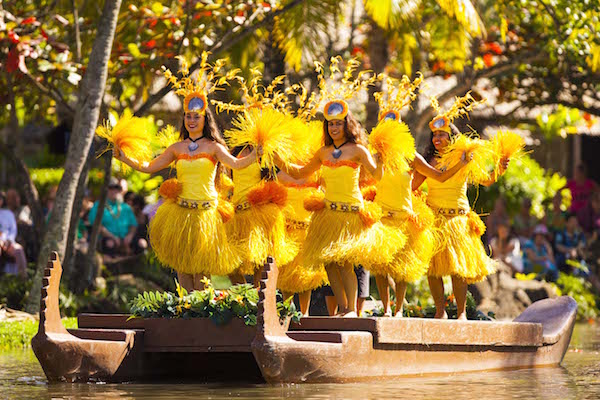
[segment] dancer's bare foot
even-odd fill
[[[441,313],[437,312],[436,313],[434,317],[436,319],[448,319],[448,316],[445,310]]]
[[[355,311],[351,311],[346,313],[341,317],[346,318],[357,318],[358,316],[356,312]]]
[[[467,319],[467,317],[466,312],[463,313],[457,316],[457,320],[462,320],[466,321]]]
[[[405,317],[403,315],[403,310],[399,310],[399,312],[398,310],[394,316],[394,318],[401,318]]]
[[[388,309],[383,315],[383,317],[391,317],[392,315],[391,309]]]

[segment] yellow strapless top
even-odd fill
[[[412,178],[412,174],[407,172],[403,173],[391,173],[386,171],[377,185],[377,193],[375,198],[375,202],[385,209],[395,211],[412,211],[411,189]]]
[[[259,163],[254,163],[244,169],[234,170],[233,174],[234,192],[231,200],[233,204],[238,204],[246,199],[247,193],[261,181],[261,169]]]
[[[327,162],[322,165],[321,174],[325,187],[325,200],[332,202],[339,202],[353,204],[362,204],[363,198],[359,186],[360,169],[358,164],[346,161],[334,163]]]
[[[304,200],[312,195],[316,189],[315,185],[286,185],[287,189],[287,206],[284,211],[287,219],[297,221],[309,222],[312,213],[308,211],[304,208]]]
[[[182,185],[182,190],[179,196],[184,199],[206,201],[216,200],[219,197],[215,187],[215,177],[217,168],[217,164],[213,158],[209,155],[202,154],[192,157],[180,157],[176,163],[177,175],[177,179]]]
[[[427,197],[427,203],[434,208],[455,208],[467,210],[470,208],[467,196],[467,180],[458,174],[452,177],[445,182],[441,183],[433,179],[427,179],[429,189]]]

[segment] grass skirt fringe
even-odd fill
[[[227,232],[230,241],[234,243],[242,249],[241,263],[236,266],[242,274],[251,275],[266,262],[267,256],[273,256],[277,265],[284,265],[292,261],[298,252],[297,244],[286,238],[286,227],[284,214],[279,206],[273,203],[252,206],[246,210],[236,212],[233,218],[227,225]]]
[[[232,272],[240,263],[240,250],[228,240],[225,225],[217,208],[212,208],[205,210],[185,208],[178,205],[172,200],[166,200],[158,209],[149,226],[150,243],[159,261],[181,273],[192,274],[205,274],[226,275]]]
[[[438,277],[449,275],[460,276],[469,283],[481,281],[488,275],[496,272],[496,262],[488,256],[480,238],[485,230],[485,226],[477,214],[471,211],[466,215],[460,215],[452,217],[436,216],[436,226],[440,231],[441,239],[440,250],[433,256],[429,270],[427,275]]]
[[[390,275],[395,281],[414,282],[427,273],[431,259],[439,244],[439,239],[433,226],[434,216],[430,208],[421,200],[413,195],[413,213],[405,213],[394,218],[383,218],[381,223],[390,228],[395,229],[405,234],[407,238],[405,245],[399,248],[391,263],[367,266],[373,275]]]
[[[302,263],[308,268],[318,268],[323,264],[334,263],[341,264],[350,263],[356,265],[360,264],[366,267],[372,264],[381,263],[387,263],[392,260],[397,243],[404,243],[406,239],[402,232],[383,226],[379,220],[369,227],[360,213],[335,211],[326,207],[319,211],[314,211],[302,252]],[[374,204],[365,202],[366,207]]]
[[[301,262],[301,257],[299,253],[291,263],[284,265],[279,268],[279,274],[277,287],[282,291],[286,293],[301,293],[315,289],[325,284],[328,284],[327,275],[323,265],[316,268],[305,268]],[[290,239],[297,243],[300,248],[306,239],[307,229],[293,229],[288,231]]]

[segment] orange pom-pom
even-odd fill
[[[248,201],[251,205],[255,206],[270,203],[276,204],[280,207],[285,207],[287,200],[287,189],[282,185],[273,181],[268,181],[262,183],[248,193]]]
[[[306,211],[312,212],[319,211],[325,208],[325,202],[323,192],[318,191],[305,198],[304,203],[304,207]]]
[[[486,231],[486,227],[485,225],[479,216],[475,212],[471,211],[468,214],[469,226],[470,230],[478,236],[482,236],[485,232]]]
[[[366,227],[370,227],[382,218],[383,214],[380,206],[374,203],[365,203],[363,208],[359,211],[359,215],[363,223]]]
[[[234,214],[235,211],[233,206],[230,202],[220,198],[217,206],[217,210],[221,216],[224,223],[226,223],[233,218]]]
[[[182,185],[176,178],[172,178],[163,182],[160,186],[159,191],[159,195],[166,199],[176,200],[181,193],[182,189]]]
[[[364,200],[367,201],[371,202],[375,199],[377,192],[376,186],[367,186],[360,189]]]

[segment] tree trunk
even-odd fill
[[[388,42],[383,29],[377,25],[374,21],[370,20],[369,24],[370,26],[368,51],[371,64],[371,68],[375,74],[382,73],[389,61]],[[376,85],[369,87],[369,94],[368,101],[366,105],[367,117],[365,127],[368,132],[377,125],[378,119],[379,107],[377,102],[373,96],[374,93],[381,90],[381,82],[377,82]]]
[[[66,282],[70,282],[71,275],[74,270],[75,259],[76,253],[77,233],[82,206],[83,199],[88,181],[89,170],[90,170],[93,157],[93,147],[92,145],[86,159],[83,170],[80,176],[77,187],[70,219],[69,228],[66,245],[65,256],[62,264],[63,266],[63,280]]]
[[[92,224],[88,249],[85,259],[82,277],[85,282],[87,287],[91,286],[94,282],[99,270],[96,254],[97,253],[98,241],[100,234],[101,223],[104,212],[111,175],[112,159],[112,152],[106,152],[104,155],[104,179],[100,194],[98,201],[98,211]]]
[[[64,174],[59,185],[53,211],[43,239],[30,294],[26,308],[27,312],[38,312],[39,306],[41,280],[46,264],[46,259],[52,251],[57,251],[60,257],[64,257],[70,218],[76,190],[94,135],[97,124],[105,88],[107,75],[107,67],[110,57],[121,0],[107,0],[104,5],[97,32],[90,56],[87,70],[81,84],[74,122],[72,136],[69,144]]]

